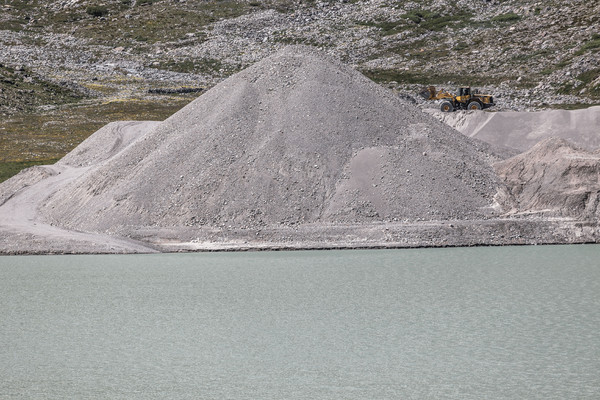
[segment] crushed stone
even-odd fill
[[[147,130],[142,136],[106,159],[103,140],[93,136],[87,144],[95,162],[103,158],[101,163],[54,193],[40,210],[46,220],[69,229],[122,233],[133,227],[204,227],[252,229],[268,226],[297,226],[301,224],[361,223],[485,218],[496,213],[490,206],[501,183],[490,164],[500,159],[487,144],[468,138],[377,85],[356,71],[308,47],[290,46],[220,83],[168,119]],[[76,152],[65,161],[76,166],[86,164],[85,153]]]
[[[512,214],[524,213],[542,215],[548,217],[563,217],[597,221],[599,216],[600,190],[600,153],[587,151],[564,139],[558,138],[549,138],[540,142],[528,151],[509,159],[495,164],[496,171],[506,185],[504,195],[503,206]]]

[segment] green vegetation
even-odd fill
[[[414,10],[406,14],[402,15],[402,17],[417,25],[417,33],[428,31],[441,31],[447,27],[452,27],[459,29],[470,24],[473,15],[469,12],[459,11],[455,13],[443,14],[426,10]]]
[[[324,43],[312,38],[297,37],[293,37],[287,36],[287,32],[283,31],[279,31],[274,36],[273,41],[281,43],[288,45],[297,45],[299,44],[316,47],[324,47],[331,46],[331,43]]]
[[[468,50],[470,49],[469,45],[465,42],[464,41],[460,41],[454,46],[453,50],[455,51],[459,51]]]
[[[599,78],[600,78],[600,68],[596,68],[585,72],[577,76],[577,79],[582,81],[583,83],[587,85],[591,83],[595,80]]]
[[[381,36],[387,36],[397,34],[409,28],[404,21],[396,22],[382,21],[384,22],[366,21],[357,21],[356,23],[359,25],[378,28],[381,32]]]
[[[600,105],[600,103],[591,104],[587,103],[573,103],[567,104],[561,103],[559,104],[552,104],[548,105],[549,107],[553,109],[568,110],[572,110],[587,109],[587,108]]]
[[[109,9],[105,6],[88,6],[86,10],[87,14],[88,14],[95,17],[103,17],[109,14]]]
[[[404,84],[420,84],[424,85],[437,84],[451,82],[455,86],[466,85],[474,86],[477,85],[482,86],[488,84],[495,84],[508,79],[514,79],[514,77],[498,77],[494,78],[486,75],[475,75],[471,74],[467,76],[463,74],[453,73],[435,73],[427,72],[417,73],[401,70],[379,69],[370,69],[361,71],[366,76],[378,83],[384,83],[393,81]]]
[[[176,6],[165,6],[164,2],[156,0],[138,0],[134,6],[131,0],[116,0],[101,2],[87,2],[87,7],[77,7],[55,10],[42,5],[39,1],[11,0],[8,11],[1,10],[0,28],[14,31],[66,33],[92,40],[98,44],[133,47],[160,42],[176,42],[186,38],[187,33],[195,33],[215,22],[225,19],[234,18],[261,8],[275,7],[287,1],[248,3],[242,0],[223,0],[213,1],[191,0]]]
[[[235,71],[230,71],[231,68],[227,68],[220,60],[209,58],[198,59],[192,58],[181,60],[170,60],[159,64],[158,68],[166,70],[184,73],[200,73],[213,74],[227,71],[229,75]]]
[[[36,165],[47,165],[54,164],[59,159],[49,159],[45,160],[26,161],[14,162],[0,162],[0,183],[6,180],[15,175],[24,169]]]
[[[579,94],[585,89],[584,95],[593,99],[600,99],[600,83],[597,83],[600,78],[600,68],[596,68],[582,73],[575,77],[577,81],[576,83],[565,83],[556,91],[560,94],[573,95]]]
[[[421,34],[430,31],[439,32],[448,27],[459,29],[472,23],[472,13],[461,11],[453,13],[443,14],[426,10],[418,9],[402,15],[400,20],[396,21],[356,21],[358,25],[378,28],[383,36],[393,35],[408,30],[416,34]]]
[[[600,34],[594,34],[590,40],[583,44],[581,48],[574,54],[578,55],[582,55],[588,51],[593,50],[600,48]]]
[[[512,11],[511,13],[501,14],[492,18],[493,23],[494,22],[505,23],[513,23],[519,21],[522,17]]]
[[[600,79],[600,67],[592,70],[587,71],[577,76],[578,80],[582,81],[586,88],[587,96],[594,98],[600,98],[600,83],[594,84],[594,82]]]
[[[23,68],[16,70],[10,67],[0,64],[0,113],[12,110],[26,111],[34,111],[36,107],[49,104],[56,105],[78,102],[83,98],[83,95],[60,85],[46,81],[37,76],[27,69]]]
[[[198,94],[164,97],[150,101],[133,99],[81,106],[71,106],[43,113],[29,114],[21,114],[0,120],[0,163],[45,160],[60,158],[75,147],[91,134],[109,122],[123,120],[164,120],[190,102]]]

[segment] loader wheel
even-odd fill
[[[450,112],[454,111],[454,107],[451,102],[447,101],[443,101],[445,102],[442,102],[440,108],[442,112]]]
[[[479,102],[475,101],[469,103],[467,109],[470,110],[481,110],[482,108],[481,104]]]

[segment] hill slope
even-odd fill
[[[94,77],[93,87],[103,89],[134,89],[140,94],[153,85],[203,84],[209,86],[291,43],[307,44],[340,57],[378,80],[402,83],[490,85],[512,107],[540,106],[544,103],[579,102],[577,98],[598,101],[600,94],[599,48],[600,3],[580,0],[542,2],[535,0],[456,1],[451,3],[439,1],[309,1],[273,0],[257,2],[241,0],[216,1],[178,0],[29,1],[7,0],[0,8],[0,63],[23,64],[53,78],[65,79],[89,86]]]
[[[597,28],[600,24],[600,3],[581,0],[541,2],[537,0],[470,1],[460,0],[454,2],[377,0],[365,1],[226,0],[220,1],[188,0],[109,0],[47,1],[4,0],[0,6],[0,63],[12,70],[28,70],[38,86],[22,89],[0,83],[0,133],[0,176],[8,162],[58,159],[105,123],[116,120],[152,119],[161,120],[196,97],[185,94],[211,87],[235,73],[291,44],[310,45],[338,58],[375,80],[412,98],[423,84],[433,84],[452,90],[458,85],[473,85],[493,94],[497,102],[496,110],[526,110],[596,104],[600,101],[600,40]],[[54,97],[47,87],[63,93]]]

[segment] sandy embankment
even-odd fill
[[[541,141],[553,137],[567,140],[590,151],[600,148],[600,106],[577,110],[549,110],[533,112],[489,112],[485,111],[444,113],[436,111],[432,113],[438,118],[467,136],[498,146],[512,149],[523,153]]]
[[[114,123],[98,131],[53,167],[29,170],[0,185],[0,222],[1,252],[118,252],[239,249],[397,247],[586,242],[598,240],[594,204],[584,206],[585,213],[560,213],[560,203],[542,211],[524,209],[517,192],[518,185],[509,179],[514,169],[509,161],[500,172],[497,163],[509,154],[495,146],[468,137],[400,99],[353,70],[310,49],[296,46],[282,51],[229,78],[168,119],[159,123]],[[560,154],[561,144],[550,149]],[[542,164],[530,164],[534,170]]]
[[[45,221],[39,214],[39,210],[50,195],[91,169],[95,168],[103,162],[117,154],[154,126],[156,122],[121,122],[109,124],[98,131],[71,153],[53,166],[38,166],[27,169],[0,185],[0,253],[18,254],[57,253],[120,253],[157,252],[152,247],[132,240],[99,233],[87,233],[75,230],[63,229]]]

